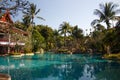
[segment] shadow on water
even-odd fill
[[[73,55],[63,54],[45,54],[41,55],[41,54],[39,55],[29,56],[25,56],[18,58],[8,57],[6,58],[0,57],[0,73],[8,73],[12,76],[12,80],[119,80],[120,72],[120,63],[114,62],[116,61],[102,59],[100,56],[96,55],[93,56],[89,55],[85,55],[77,54]]]

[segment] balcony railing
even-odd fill
[[[8,45],[12,46],[19,45],[20,46],[24,46],[26,44],[22,42],[15,42],[3,41],[0,40],[0,45],[3,46],[1,45],[5,46],[4,45],[10,46]]]

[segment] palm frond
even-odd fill
[[[99,4],[101,10],[103,10],[105,6],[103,5],[105,4],[100,3],[102,4]]]
[[[28,15],[29,13],[25,11],[23,11],[23,15],[24,14]]]
[[[40,9],[38,9],[35,13],[36,16],[40,11]]]
[[[36,5],[32,3],[31,5],[30,3],[30,11],[31,13],[35,13],[36,9]]]
[[[111,11],[114,11],[112,10],[116,11],[116,8],[120,5],[116,4],[113,4],[112,2],[111,7]]]
[[[94,14],[99,16],[100,17],[104,17],[105,16],[104,13],[97,9],[95,9]]]
[[[39,16],[37,16],[37,18],[42,20],[45,21],[45,19]]]
[[[91,22],[91,26],[95,26],[93,25],[100,23],[100,20],[96,19]]]

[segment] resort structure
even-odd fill
[[[13,26],[15,25],[12,23],[14,23],[11,18],[9,10],[5,10],[7,11],[0,11],[0,54],[5,54],[19,52],[23,52],[23,48],[25,44],[25,41],[22,39],[26,39],[24,37],[28,34],[24,31]]]

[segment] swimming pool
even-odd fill
[[[70,55],[68,54],[40,54],[38,55],[29,56],[15,57],[0,57],[0,73],[3,73],[10,74],[12,78],[12,80],[119,80],[120,76],[120,63],[115,61],[102,59],[100,56],[95,56],[79,54]]]

